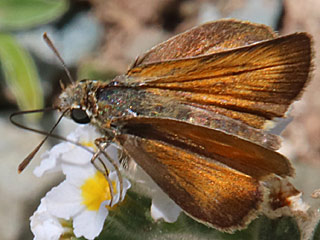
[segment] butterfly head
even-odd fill
[[[69,117],[79,124],[85,124],[90,123],[92,118],[95,100],[92,98],[95,98],[94,94],[96,89],[97,81],[87,80],[82,80],[66,87],[60,95],[58,100],[55,106],[60,112],[65,112],[65,116]]]

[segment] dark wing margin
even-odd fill
[[[121,132],[139,137],[145,139],[160,141],[165,143],[182,149],[185,151],[190,152],[211,160],[215,162],[219,162],[229,167],[259,180],[264,179],[270,175],[275,174],[284,177],[293,175],[294,171],[288,159],[284,156],[272,150],[266,148],[254,143],[226,133],[221,131],[172,119],[142,118],[137,117],[122,122],[115,122],[116,125],[121,126]]]
[[[187,31],[175,36],[164,42],[159,44],[143,55],[136,60],[132,67],[135,67],[142,64],[146,64],[154,62],[166,61],[176,59],[188,58],[192,57],[220,52],[230,49],[249,45],[253,43],[277,37],[277,35],[269,26],[231,19],[223,19],[217,21],[205,23],[205,24],[195,27]]]
[[[138,165],[144,169],[147,173],[163,190],[172,199],[190,216],[203,223],[214,227],[223,231],[231,232],[235,230],[244,228],[253,219],[257,216],[264,194],[263,189],[257,180],[227,167],[223,166],[217,162],[211,161],[196,154],[168,144],[160,141],[142,138],[130,135],[122,135],[117,137],[117,141],[122,145],[124,150],[129,156],[135,160]]]

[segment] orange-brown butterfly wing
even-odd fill
[[[121,127],[121,132],[136,136],[145,139],[151,139],[161,141],[167,144],[181,148],[185,151],[190,152],[209,159],[212,159],[238,171],[260,180],[270,175],[275,174],[284,177],[293,175],[294,171],[288,159],[282,155],[274,151],[233,135],[228,134],[224,132],[209,128],[176,120],[170,119],[144,118],[137,117],[130,119],[117,121],[112,123]]]
[[[263,198],[263,191],[258,181],[251,177],[229,168],[214,160],[205,158],[196,154],[168,144],[164,142],[130,135],[121,135],[116,139],[123,147],[126,153],[135,160],[138,165],[144,169],[169,197],[173,200],[189,215],[201,222],[221,230],[230,232],[234,230],[244,228],[250,220],[256,217]]]
[[[276,117],[283,117],[289,106],[301,93],[308,79],[311,66],[311,39],[306,33],[297,33],[235,49],[203,56],[140,65],[129,70],[127,74],[122,80],[123,84],[133,87],[144,88],[154,94],[173,97],[188,104],[192,104],[209,110],[216,111],[229,117],[240,120],[253,127],[262,128],[266,120]],[[231,111],[218,110],[226,109]]]

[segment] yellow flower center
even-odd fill
[[[85,146],[93,148],[95,151],[96,149],[96,144],[95,146],[94,142],[90,141],[92,142],[88,141],[82,141],[84,142],[80,141],[81,144]]]
[[[87,210],[96,211],[98,211],[100,206],[103,201],[107,200],[111,200],[110,190],[108,182],[105,177],[101,172],[97,171],[95,175],[90,178],[87,179],[81,187],[81,195],[83,200],[82,203],[86,206]],[[111,181],[114,195],[117,193],[116,181]]]

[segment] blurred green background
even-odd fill
[[[314,37],[315,55],[313,80],[306,89],[303,99],[295,104],[290,114],[295,117],[283,134],[284,142],[281,151],[290,158],[297,169],[295,185],[304,192],[306,201],[316,208],[320,207],[320,201],[309,198],[313,190],[320,187],[320,95],[319,55],[320,35],[320,1],[316,0],[158,0],[78,0],[0,0],[0,150],[1,154],[0,171],[0,240],[32,239],[28,220],[38,205],[44,193],[63,178],[57,173],[38,179],[32,174],[32,170],[39,162],[39,155],[20,176],[17,172],[17,165],[44,137],[15,128],[8,120],[9,114],[15,111],[40,108],[51,105],[60,92],[59,81],[69,83],[61,65],[42,39],[42,35],[45,31],[52,39],[75,78],[101,79],[106,80],[124,72],[133,60],[137,56],[156,44],[174,35],[204,22],[225,18],[236,18],[265,24],[270,26],[281,34],[285,34],[301,31],[309,32]],[[57,116],[54,112],[41,116],[21,119],[24,123],[38,128],[49,129]],[[67,119],[59,126],[58,133],[65,136],[74,126]],[[55,141],[48,141],[42,152],[50,147]]]

